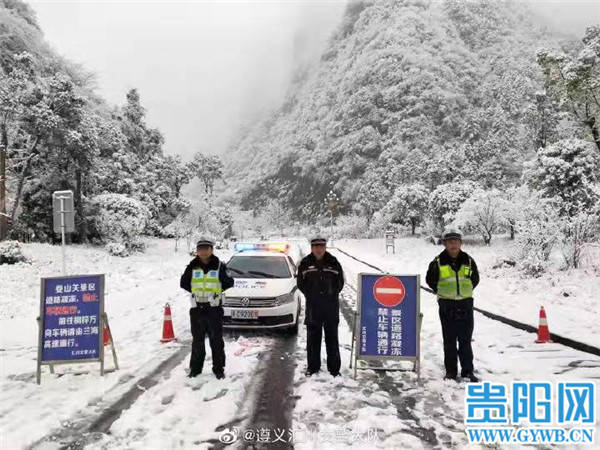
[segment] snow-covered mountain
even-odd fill
[[[543,121],[539,113],[539,90],[543,89],[543,74],[535,59],[539,48],[555,46],[554,38],[535,24],[527,7],[516,2],[492,1],[381,0],[352,2],[349,6],[344,19],[318,64],[293,87],[281,108],[246,134],[229,153],[228,170],[230,175],[243,179],[236,192],[244,208],[257,207],[274,194],[300,218],[310,218],[323,211],[323,199],[331,187],[341,196],[342,212],[354,211],[368,215],[385,205],[398,185],[420,182],[430,191],[440,184],[458,179],[473,180],[487,187],[513,186],[521,175],[523,160],[532,157]]]

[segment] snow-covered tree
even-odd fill
[[[360,214],[365,215],[369,221],[373,213],[384,207],[390,197],[391,191],[389,176],[386,176],[384,168],[373,165],[367,168],[367,172],[358,190],[358,195],[353,203],[355,211]]]
[[[100,238],[105,242],[115,242],[120,243],[128,247],[134,246],[145,229],[150,215],[149,209],[139,201],[122,194],[102,194],[92,198],[89,205],[92,225],[97,232]]]
[[[201,153],[196,153],[189,167],[193,170],[193,175],[199,178],[204,185],[206,194],[210,197],[213,193],[215,182],[223,177],[223,165],[219,157],[215,155],[205,155]]]
[[[227,238],[231,237],[232,233],[233,223],[233,214],[231,205],[222,205],[224,206],[214,207],[214,211],[215,215],[220,227],[218,231],[217,236],[221,238]]]
[[[175,242],[175,252],[179,251],[178,250],[178,241],[188,234],[188,225],[186,219],[185,214],[180,214],[169,224],[164,228],[163,234],[169,236],[173,237]]]
[[[368,237],[382,237],[387,230],[392,227],[389,216],[383,213],[383,209],[374,213],[371,220],[368,224]]]
[[[384,208],[385,213],[390,217],[390,222],[405,225],[411,227],[411,234],[415,234],[415,228],[423,222],[427,210],[429,193],[423,184],[416,183],[409,185],[401,185],[396,188],[391,199]]]
[[[19,0],[0,3],[0,21],[4,38],[0,40],[0,240],[6,236],[7,217],[11,224],[10,234],[17,236],[30,235],[33,230],[37,239],[52,239],[51,193],[55,190],[73,189],[75,198],[77,232],[72,235],[74,242],[84,242],[94,232],[87,229],[87,200],[94,196],[111,193],[123,194],[139,201],[151,212],[146,232],[156,234],[190,205],[181,195],[181,189],[193,174],[177,157],[164,156],[162,152],[163,138],[159,131],[148,127],[145,121],[146,112],[137,90],[133,89],[127,93],[124,105],[120,108],[107,105],[94,91],[92,74],[60,57],[45,43],[40,29],[31,10]]]
[[[560,222],[562,234],[562,242],[563,246],[562,251],[567,268],[576,268],[580,267],[582,253],[586,245],[600,242],[600,211],[597,207],[595,210],[587,211],[581,211],[571,217],[565,217]]]
[[[14,222],[16,220],[24,187],[32,165],[42,152],[48,154],[50,149],[60,145],[68,134],[81,123],[85,100],[77,91],[77,87],[73,80],[66,75],[58,73],[50,77],[45,78],[33,88],[28,97],[21,119],[21,129],[29,135],[30,144],[25,146],[19,153],[22,161],[17,172],[18,183],[12,208],[11,216]]]
[[[21,117],[25,107],[25,100],[34,84],[33,69],[33,56],[26,51],[9,58],[11,69],[8,73],[0,69],[0,241],[5,239],[8,230],[7,197],[6,181],[7,177],[7,168],[10,164],[8,156],[12,138],[17,136]]]
[[[283,206],[281,202],[275,199],[271,199],[261,211],[265,226],[266,229],[276,230],[282,237],[284,234],[284,230],[289,224],[291,220],[291,213]],[[266,225],[270,223],[270,227]]]
[[[577,55],[568,55],[564,53],[546,50],[538,52],[538,63],[543,70],[549,88],[564,110],[574,115],[587,132],[595,146],[596,151],[600,153],[600,35],[600,24],[588,27],[582,40],[582,45]]]
[[[540,148],[534,161],[529,164],[529,168],[525,174],[525,178],[530,187],[538,191],[543,198],[558,199],[557,206],[561,215],[574,216],[580,211],[587,209],[595,205],[599,200],[592,189],[592,185],[600,180],[600,153],[596,152],[592,143],[578,139],[569,139],[559,141],[544,148]]]
[[[350,238],[357,239],[366,237],[368,232],[368,223],[366,217],[357,215],[344,215],[336,218],[335,223],[335,233],[338,238]]]
[[[268,219],[265,215],[256,213],[252,216],[251,221],[251,232],[254,236],[259,237],[265,237],[271,230],[272,232],[272,227]]]
[[[455,216],[454,222],[461,230],[472,229],[477,233],[481,235],[486,245],[489,245],[495,232],[496,234],[506,222],[506,218],[504,214],[507,209],[505,205],[508,201],[505,194],[496,189],[489,190],[477,189],[471,195],[461,206]]]
[[[543,148],[559,139],[559,126],[561,118],[560,114],[559,105],[552,95],[545,90],[540,90],[535,93],[535,103],[531,104],[527,115],[527,122],[531,128],[534,138],[534,144],[536,149]]]
[[[174,195],[178,200],[181,196],[181,189],[187,184],[188,184],[193,176],[193,170],[190,164],[184,164],[182,161],[181,156],[177,155],[173,156],[167,154],[163,159],[163,163],[161,167],[161,177],[166,178],[167,180],[167,184],[172,188]]]
[[[504,193],[504,197],[506,201],[500,203],[501,214],[505,221],[510,233],[510,240],[514,239],[515,235],[516,227],[517,222],[522,219],[524,209],[530,200],[532,194],[526,185],[509,187]]]
[[[21,262],[26,262],[27,259],[23,253],[20,243],[16,241],[7,240],[7,241],[0,242],[0,265],[5,264],[15,264]]]
[[[429,194],[428,201],[428,210],[434,226],[437,233],[441,234],[448,224],[454,221],[456,212],[460,209],[461,205],[470,197],[477,187],[476,182],[468,181],[460,181],[443,184],[439,186]]]
[[[561,239],[561,228],[559,222],[559,216],[556,207],[551,200],[533,195],[522,211],[522,216],[517,222],[516,226],[517,260],[519,267],[527,273],[536,276],[548,270],[549,258],[552,250]]]
[[[194,220],[196,221],[192,229],[192,240],[193,240],[202,235],[207,235],[213,238],[218,238],[223,236],[223,229],[219,220],[219,218],[215,213],[214,206],[205,198],[197,198],[192,204],[190,208],[190,220]]]
[[[122,131],[126,138],[129,150],[136,154],[140,159],[145,160],[153,156],[162,154],[162,147],[164,140],[163,136],[158,130],[149,128],[145,122],[145,117],[146,113],[145,109],[141,104],[140,96],[137,89],[130,89],[126,95],[126,102],[122,109],[122,118],[121,125]]]
[[[199,211],[192,207],[190,209],[183,212],[174,220],[175,224],[172,226],[180,231],[179,232],[186,240],[186,249],[188,252],[192,250],[194,238],[199,235]]]

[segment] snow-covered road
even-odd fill
[[[183,359],[172,371],[165,371],[162,382],[141,395],[110,427],[110,436],[98,435],[96,445],[101,445],[107,440],[113,445],[128,447],[133,444],[152,448],[187,447],[197,442],[219,439],[217,427],[224,424],[237,413],[237,402],[244,395],[259,354],[268,340],[242,337],[228,338],[226,344],[228,381],[226,386],[206,382],[215,378],[210,373],[193,380],[185,379],[190,337],[187,295],[179,288],[179,278],[190,257],[183,252],[174,253],[172,241],[149,240],[147,252],[127,258],[110,257],[103,250],[81,246],[68,247],[69,273],[106,273],[106,308],[117,349],[121,370],[111,372],[112,360],[107,355],[106,366],[109,372],[101,378],[98,364],[57,366],[55,376],[44,367],[41,387],[35,383],[37,324],[35,319],[39,313],[39,277],[56,275],[59,269],[60,247],[40,244],[25,245],[25,251],[33,263],[2,267],[0,274],[0,328],[1,369],[0,420],[2,448],[25,448],[37,443],[44,448],[57,447],[78,437],[107,410],[119,404],[128,392],[156,370],[166,360],[181,351]],[[170,301],[175,331],[179,341],[166,344],[160,344],[164,304]],[[173,429],[175,422],[181,422],[181,433],[165,433],[166,429]],[[210,407],[197,412],[205,400]]]
[[[41,386],[35,385],[35,371],[39,277],[54,274],[53,262],[61,249],[32,243],[25,250],[35,256],[31,265],[2,266],[0,277],[1,375],[0,414],[1,448],[58,448],[77,439],[91,449],[174,448],[211,448],[220,446],[219,436],[236,426],[241,433],[232,447],[245,447],[244,430],[252,430],[247,438],[266,448],[276,439],[279,447],[287,447],[293,432],[294,448],[461,448],[467,446],[464,423],[464,384],[442,380],[443,373],[441,333],[435,299],[423,292],[421,306],[424,315],[421,336],[421,381],[411,372],[378,372],[360,369],[357,380],[353,380],[350,362],[352,308],[356,305],[355,287],[358,273],[376,271],[332,248],[345,270],[347,285],[342,294],[342,311],[339,331],[343,377],[333,378],[325,371],[308,378],[303,375],[306,367],[306,328],[301,326],[297,339],[275,333],[230,333],[226,334],[227,379],[217,381],[209,371],[192,380],[185,378],[189,345],[188,300],[178,286],[179,277],[190,256],[172,251],[172,242],[151,240],[147,252],[126,259],[109,257],[101,250],[78,246],[70,249],[72,272],[107,274],[107,311],[116,342],[121,369],[100,377],[97,364],[59,366],[53,376],[45,368]],[[514,380],[600,379],[600,358],[556,344],[536,345],[533,335],[477,314],[473,344],[477,372],[485,380],[509,383]],[[375,241],[335,242],[341,248],[389,272],[423,273],[439,246],[399,247],[397,255],[386,255]],[[163,307],[167,301],[171,303],[177,342],[160,344]],[[122,410],[103,423],[107,429],[90,433],[90,428],[120,404]],[[480,292],[489,293],[494,282],[483,277]],[[141,381],[156,373],[155,382],[144,387]],[[134,390],[139,389],[130,404],[122,401]],[[157,371],[170,357],[173,363]],[[282,402],[276,409],[272,405],[278,398]]]
[[[506,383],[521,380],[541,380],[552,381],[567,379],[577,380],[588,379],[600,380],[600,358],[556,344],[534,344],[535,336],[477,314],[475,318],[474,349],[476,370],[484,380]],[[443,381],[442,339],[435,298],[427,294],[422,294],[421,309],[424,315],[421,333],[421,383],[406,378],[413,374],[390,372],[386,376],[393,378],[396,385],[404,386],[400,393],[401,397],[408,396],[415,398],[414,415],[420,418],[420,426],[433,429],[438,444],[444,447],[455,445],[460,447],[468,445],[464,429],[464,386],[451,381]],[[358,241],[357,245],[370,249],[358,255],[365,261],[394,273],[413,273],[422,274],[422,281],[429,262],[440,248],[429,245],[430,251],[404,253],[402,264],[398,264],[397,258],[382,256],[381,248]],[[331,250],[343,265],[348,283],[355,286],[359,272],[376,273],[373,269],[339,252]],[[349,244],[337,242],[338,247],[348,250]],[[359,381],[365,376],[359,370]],[[486,287],[485,278],[481,286]]]

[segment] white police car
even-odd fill
[[[255,329],[259,328],[278,329],[287,329],[294,333],[298,330],[302,296],[296,285],[296,266],[292,258],[289,254],[293,247],[287,243],[236,243],[233,248],[235,252],[227,263],[228,272],[235,280],[234,287],[225,291],[223,324],[225,328]]]

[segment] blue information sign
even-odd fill
[[[42,278],[41,301],[40,353],[39,364],[55,362],[77,362],[83,360],[94,360],[99,361],[103,356],[103,322],[102,317],[104,310],[104,275],[83,275],[51,278]]]
[[[419,275],[401,275],[359,274],[359,292],[357,342],[357,358],[412,360],[417,360],[419,356],[419,322],[420,318],[419,293]]]

